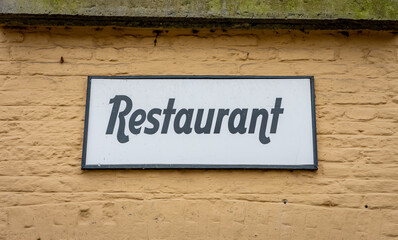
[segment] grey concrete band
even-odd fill
[[[352,29],[398,30],[398,0],[369,0],[365,1],[345,0],[275,0],[261,1],[239,0],[209,0],[205,1],[185,0],[143,1],[131,0],[122,1],[104,0],[100,1],[94,0],[71,0],[67,1],[61,0],[0,0],[0,24],[5,25],[64,25],[87,26],[114,26],[169,28],[175,27],[206,28],[243,28],[284,29]]]

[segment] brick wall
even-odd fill
[[[288,31],[202,30],[198,32],[188,29],[163,31],[158,35],[151,30],[116,28],[53,28],[40,27],[36,28],[1,28],[0,33],[0,239],[242,239],[398,239],[398,35],[388,32],[350,31]],[[169,170],[80,171],[84,118],[86,80],[88,75],[169,75],[315,75],[319,165],[319,171]]]

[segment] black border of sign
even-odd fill
[[[298,170],[318,170],[318,164],[317,147],[316,126],[315,103],[314,76],[239,76],[217,75],[157,75],[151,76],[145,75],[147,76],[88,76],[87,83],[87,90],[85,115],[84,132],[81,170],[95,169],[99,170],[110,169],[186,169],[265,169]],[[314,164],[310,165],[232,165],[221,165],[191,164],[131,164],[109,165],[86,165],[87,137],[89,117],[90,96],[91,84],[92,79],[304,79],[306,78],[310,80],[310,84],[312,123],[313,147]]]

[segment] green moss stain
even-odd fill
[[[222,11],[222,9],[221,0],[208,0],[207,3],[207,8],[211,16],[220,16]]]
[[[261,16],[269,10],[269,6],[268,5],[263,3],[263,1],[259,0],[254,1],[252,0],[242,0],[238,1],[235,1],[238,3],[234,4],[230,4],[231,1],[228,1],[229,4],[227,6],[228,15],[232,15],[243,16],[252,17]]]
[[[76,1],[72,0],[69,1],[65,0],[35,0],[36,4],[42,6],[43,10],[47,11],[50,13],[55,14],[60,12],[64,12],[70,14],[77,14],[79,11],[80,4],[79,6],[80,1]]]
[[[340,18],[353,19],[392,20],[398,20],[398,0],[207,0],[203,1],[195,0],[161,0],[157,1],[145,0],[33,0],[5,0],[5,2],[9,1],[13,1],[10,6],[16,6],[15,13],[43,14],[80,14],[84,15],[89,13],[100,16],[144,16],[209,17],[250,18],[266,18],[315,19],[336,19]]]

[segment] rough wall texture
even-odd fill
[[[120,16],[139,17],[169,17],[232,18],[262,18],[283,19],[287,18],[296,19],[337,19],[341,18],[350,19],[389,20],[398,20],[398,0],[368,0],[364,1],[350,0],[272,0],[263,1],[243,0],[208,0],[204,1],[192,0],[170,0],[154,1],[132,0],[115,1],[111,0],[87,0],[83,1],[79,0],[2,0],[0,3],[0,13],[22,14],[71,15],[96,16],[111,16],[116,17]]]
[[[127,0],[119,1],[105,0],[0,0],[0,24],[12,26],[36,25],[73,26],[115,26],[145,28],[212,28],[245,29],[253,28],[260,29],[309,29],[313,30],[326,29],[359,29],[398,31],[398,0],[278,0],[257,1],[249,0],[208,0],[204,1],[192,0],[163,0],[159,1]]]
[[[187,30],[152,31],[148,30],[109,28],[54,28],[0,29],[0,239],[260,239],[398,239],[398,61],[398,36],[388,32],[288,31],[220,31],[201,30],[197,33]],[[80,171],[87,75],[152,75],[156,74],[287,75],[315,75],[318,135],[319,171],[172,170]]]

